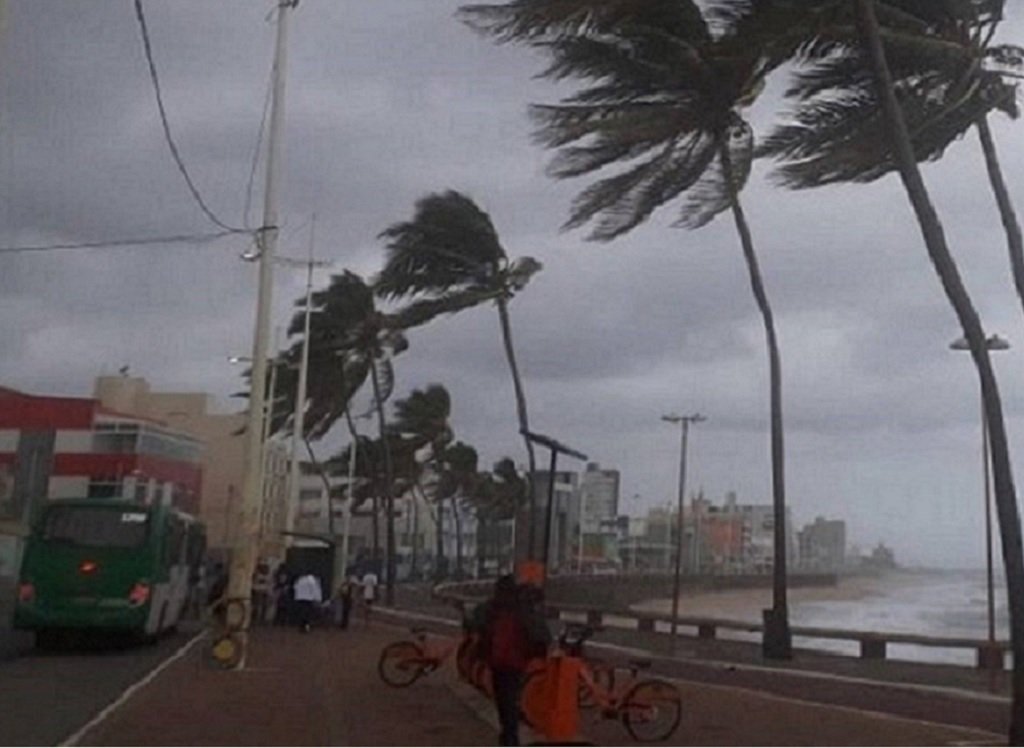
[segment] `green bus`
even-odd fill
[[[78,630],[107,631],[153,640],[165,631],[174,630],[192,600],[205,554],[205,530],[194,517],[167,506],[145,506],[129,501],[105,499],[48,500],[32,530],[23,554],[14,615],[14,628],[35,632],[37,647],[53,646],[66,632]]]

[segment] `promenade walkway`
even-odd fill
[[[290,629],[260,629],[254,634],[249,667],[237,673],[210,669],[203,663],[201,642],[134,691],[93,726],[76,737],[78,745],[494,745],[496,736],[491,706],[466,685],[459,683],[450,665],[405,689],[391,689],[380,681],[376,672],[377,655],[386,643],[404,635],[404,628],[377,622],[368,628],[359,623],[349,631],[319,629],[305,635]],[[669,745],[995,745],[1000,737],[987,732],[802,701],[728,686],[680,681],[686,707],[683,722]],[[598,745],[628,744],[628,736],[619,724],[602,722],[586,724],[585,737]]]

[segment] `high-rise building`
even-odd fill
[[[827,520],[820,516],[815,519],[814,523],[806,525],[798,534],[799,557],[800,565],[803,569],[810,571],[836,572],[843,569],[846,562],[846,526],[843,520]]]

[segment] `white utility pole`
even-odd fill
[[[344,578],[347,566],[351,517],[354,502],[355,474],[358,446],[358,436],[353,427],[353,441],[351,446],[346,500],[343,506],[341,547],[340,554],[336,555],[335,564],[336,570],[341,572],[340,577]],[[328,497],[328,505],[329,511],[333,511],[330,497]],[[336,573],[336,584],[338,584],[338,577]]]
[[[699,414],[684,416],[672,414],[663,416],[661,420],[681,426],[680,458],[677,510],[677,540],[674,573],[673,596],[671,628],[671,649],[675,653],[677,642],[677,633],[681,579],[681,570],[684,524],[684,501],[686,478],[686,462],[689,425],[702,422],[707,419]],[[695,542],[698,542],[695,526]]]
[[[273,90],[268,138],[268,150],[262,226],[258,235],[259,257],[259,281],[252,357],[253,364],[246,432],[245,463],[241,511],[241,524],[232,556],[227,598],[243,602],[245,613],[237,636],[241,652],[236,668],[245,668],[248,640],[247,635],[251,617],[251,586],[258,548],[260,507],[263,491],[263,446],[261,442],[266,380],[267,356],[272,294],[272,270],[279,233],[278,204],[278,184],[281,166],[281,136],[284,119],[286,55],[288,20],[297,0],[280,0],[278,5]]]
[[[304,412],[306,403],[312,303],[312,281],[314,268],[331,266],[329,261],[318,261],[314,259],[316,215],[312,216],[308,260],[300,261],[289,258],[278,258],[281,264],[292,266],[305,266],[307,270],[303,338],[293,421],[288,504],[286,518],[286,529],[288,533],[293,532],[299,499],[300,479],[300,444],[304,436]],[[287,535],[290,544],[292,535]]]

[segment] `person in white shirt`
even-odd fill
[[[377,595],[376,590],[379,584],[379,580],[376,574],[372,570],[368,570],[363,576],[360,585],[362,589],[362,595],[364,618],[364,622],[368,625],[370,617],[370,612]]]
[[[307,572],[296,579],[293,588],[300,629],[304,632],[310,631],[315,610],[322,604],[322,589],[319,579],[311,573]]]

